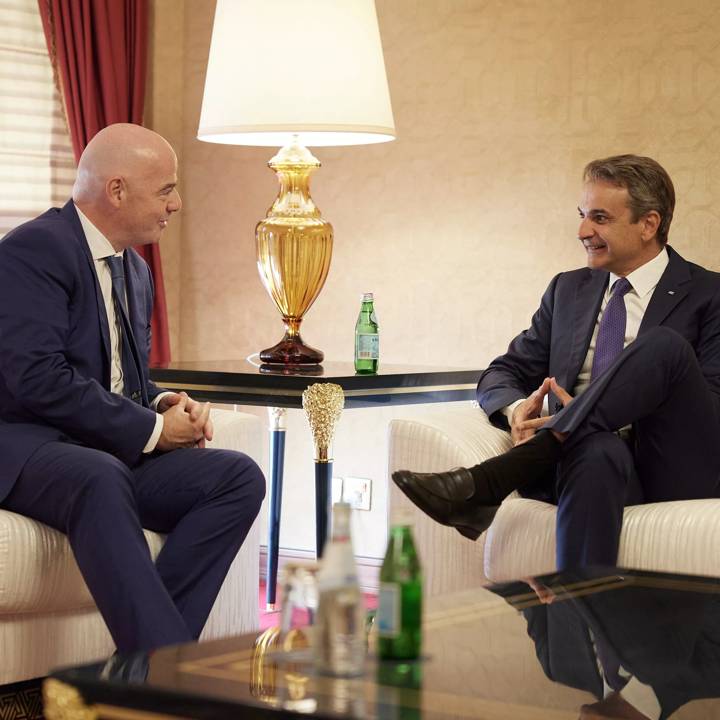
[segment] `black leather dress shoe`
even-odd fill
[[[469,469],[459,467],[446,472],[434,473],[417,473],[406,470],[400,470],[392,473],[392,478],[395,483],[412,502],[430,517],[441,524],[453,527],[466,537],[475,541],[491,523],[499,506],[479,505],[471,501],[475,491],[475,484]]]
[[[141,684],[146,681],[149,670],[149,653],[145,651],[137,651],[125,654],[114,653],[108,661],[104,665],[100,673],[100,678],[110,680]]]

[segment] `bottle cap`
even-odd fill
[[[373,301],[373,293],[364,293],[362,299],[363,302],[366,302]]]
[[[349,536],[350,532],[351,505],[346,502],[338,502],[333,505],[332,514],[332,537],[345,537]]]

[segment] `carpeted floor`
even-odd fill
[[[33,680],[0,686],[0,719],[5,720],[43,720],[42,707],[41,679]]]
[[[265,583],[262,579],[260,583],[259,594],[260,629],[263,630],[280,624],[280,612],[279,603],[277,603],[275,612],[266,612]],[[299,626],[307,624],[307,611],[300,609],[295,609],[293,613],[293,626]],[[366,609],[371,610],[377,608],[377,595],[373,593],[363,593]]]

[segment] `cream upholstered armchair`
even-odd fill
[[[486,582],[499,582],[555,571],[555,506],[513,494],[503,502],[490,528],[474,543],[462,537],[453,529],[437,524],[412,505],[391,482],[390,504],[410,505],[415,518],[415,535],[425,572],[427,593],[432,594],[470,588]],[[618,563],[620,567],[713,576],[720,576],[720,499],[680,501],[633,506],[625,509]],[[458,466],[469,466],[511,448],[510,434],[492,426],[475,402],[443,406],[429,411],[422,420],[393,419],[389,428],[389,474],[398,469],[434,472]]]
[[[55,667],[82,663],[109,656],[115,650],[112,640],[81,576],[65,535],[38,522],[0,509],[0,644],[2,659],[0,663],[0,685],[42,677]],[[234,561],[222,587],[202,635],[206,639],[254,631],[258,626],[259,539],[259,521],[256,521]],[[216,431],[211,446],[244,451],[259,463],[262,447],[260,419],[249,414],[213,409],[211,413]],[[162,547],[163,537],[155,533],[145,532],[154,558]]]

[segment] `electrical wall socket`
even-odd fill
[[[342,496],[344,501],[349,503],[354,509],[369,511],[371,508],[371,501],[372,481],[371,479],[352,477],[347,477],[343,479],[342,488]]]

